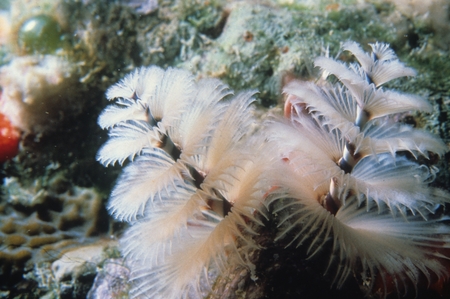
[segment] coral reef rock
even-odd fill
[[[100,212],[102,205],[102,197],[91,189],[76,187],[61,194],[55,194],[38,188],[25,191],[15,179],[8,179],[6,184],[9,194],[7,194],[8,202],[4,199],[0,203],[0,217],[1,221],[0,234],[0,258],[1,264],[0,275],[1,279],[0,288],[6,287],[9,281],[14,282],[17,277],[23,274],[26,268],[30,268],[34,264],[57,259],[64,250],[73,247],[77,247],[84,243],[92,242],[92,237],[98,234]]]

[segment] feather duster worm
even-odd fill
[[[428,133],[394,121],[393,114],[415,110],[430,111],[430,105],[420,97],[383,89],[382,85],[390,80],[404,76],[413,76],[415,72],[401,63],[388,45],[379,43],[372,44],[372,53],[366,53],[355,42],[346,42],[343,48],[353,53],[358,62],[347,65],[326,57],[318,57],[314,63],[324,71],[324,77],[334,75],[338,80],[337,84],[324,83],[321,87],[312,83],[292,82],[286,86],[287,101],[285,110],[288,120],[284,121],[274,120],[269,123],[272,139],[278,143],[286,145],[279,151],[287,166],[283,171],[283,180],[277,184],[286,189],[285,195],[280,190],[272,198],[276,212],[282,214],[279,224],[280,232],[278,239],[293,235],[290,243],[299,246],[308,246],[310,255],[318,254],[328,240],[332,240],[332,255],[330,259],[330,267],[336,264],[335,284],[340,287],[351,273],[358,277],[368,286],[367,290],[385,296],[392,292],[405,293],[409,286],[415,286],[424,278],[430,283],[448,278],[447,266],[450,234],[440,207],[450,201],[449,193],[429,186],[437,169],[420,164],[415,158],[420,155],[428,157],[430,152],[442,156],[448,149],[442,141]],[[279,199],[287,196],[293,200]]]
[[[99,125],[109,129],[110,138],[98,153],[98,159],[105,166],[130,159],[111,194],[109,210],[116,219],[129,222],[131,226],[122,239],[122,252],[132,265],[133,297],[164,298],[199,298],[209,285],[209,281],[223,266],[228,256],[235,257],[237,262],[252,271],[253,266],[246,256],[249,251],[258,247],[251,240],[251,235],[256,233],[248,226],[249,221],[262,224],[254,215],[255,211],[264,214],[263,195],[267,191],[262,176],[267,171],[271,158],[265,155],[254,155],[263,150],[268,144],[259,137],[249,137],[254,122],[251,105],[253,92],[243,92],[232,98],[229,89],[218,80],[206,79],[195,82],[192,76],[185,71],[174,69],[163,70],[157,67],[139,68],[107,91],[107,99],[116,100],[116,105],[108,106],[99,117]]]
[[[130,224],[121,241],[122,252],[132,267],[132,298],[199,298],[207,295],[210,284],[229,261],[247,268],[254,278],[255,266],[250,254],[259,248],[254,237],[263,225],[261,216],[268,218],[266,207],[272,208],[273,218],[280,224],[276,240],[285,239],[289,245],[305,246],[312,257],[331,250],[328,269],[334,269],[336,286],[341,287],[352,272],[367,287],[366,291],[384,296],[392,292],[402,293],[426,279],[429,284],[448,278],[450,236],[442,206],[450,201],[449,193],[430,186],[437,170],[432,166],[420,165],[418,156],[428,157],[431,152],[442,156],[448,149],[441,140],[428,133],[395,121],[394,114],[415,110],[430,112],[431,105],[422,98],[383,88],[383,84],[395,78],[415,75],[414,71],[401,63],[387,44],[372,44],[372,53],[366,53],[356,43],[348,42],[343,47],[354,54],[358,62],[347,65],[326,57],[316,58],[316,65],[323,69],[324,78],[334,75],[339,83],[319,85],[292,81],[285,89],[287,96],[284,119],[274,117],[255,129],[256,120],[252,116],[253,91],[242,92],[234,96],[227,86],[215,79],[203,79],[196,82],[189,72],[170,68],[165,71],[157,67],[139,68],[107,91],[107,98],[116,102],[104,109],[98,120],[101,127],[109,130],[110,138],[99,151],[97,158],[104,166],[129,160],[111,194],[108,209],[115,218]]]

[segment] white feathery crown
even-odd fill
[[[253,91],[243,92],[233,97],[227,86],[215,79],[204,79],[197,82],[185,71],[170,68],[165,71],[157,67],[137,69],[107,91],[107,98],[117,103],[106,108],[99,118],[99,125],[109,129],[110,138],[100,150],[97,158],[105,166],[130,159],[112,191],[108,209],[117,220],[130,222],[131,226],[122,239],[122,252],[132,265],[133,297],[166,298],[198,298],[205,288],[206,279],[223,267],[227,255],[239,256],[236,261],[253,270],[253,265],[245,256],[238,253],[237,240],[249,249],[258,247],[247,235],[255,234],[248,221],[261,222],[253,215],[257,212],[264,214],[263,196],[267,192],[262,175],[267,173],[273,159],[269,156],[253,154],[268,145],[264,139],[249,135],[255,122],[252,112]]]
[[[290,146],[280,148],[279,154],[289,166],[291,174],[287,180],[285,176],[277,184],[287,190],[288,196],[281,193],[271,199],[277,213],[295,208],[295,213],[285,213],[281,216],[279,240],[289,234],[295,235],[291,243],[301,246],[309,241],[309,251],[313,256],[331,238],[333,255],[329,259],[338,263],[335,278],[336,285],[340,288],[351,273],[366,283],[368,291],[386,295],[390,293],[389,286],[394,285],[398,294],[418,284],[423,275],[431,285],[437,279],[448,279],[448,251],[450,235],[447,218],[439,208],[450,201],[450,195],[445,191],[429,186],[437,171],[434,166],[421,165],[416,158],[421,155],[428,158],[431,152],[441,157],[449,148],[438,138],[426,132],[395,121],[394,114],[418,110],[429,112],[431,105],[421,97],[383,89],[382,84],[399,77],[416,75],[413,70],[403,65],[387,44],[372,44],[372,53],[367,55],[356,42],[346,42],[343,47],[354,55],[359,63],[347,65],[326,57],[318,57],[314,63],[323,70],[325,76],[333,75],[339,80],[335,85],[325,81],[320,85],[293,81],[284,88],[287,98],[285,113],[290,121],[277,122],[272,141]],[[290,132],[288,136],[282,133],[285,129]]]
[[[155,66],[139,68],[108,90],[105,96],[116,103],[107,106],[98,119],[100,127],[109,130],[109,139],[98,152],[97,158],[104,166],[129,160],[112,191],[108,209],[116,219],[130,224],[121,241],[121,251],[131,266],[132,298],[199,298],[208,294],[212,284],[228,262],[238,263],[256,278],[255,261],[249,258],[251,252],[262,248],[253,238],[264,230],[262,220],[271,218],[278,223],[277,241],[283,240],[291,246],[306,246],[310,256],[321,255],[325,245],[331,249],[328,272],[334,269],[334,284],[340,288],[351,274],[368,284],[367,291],[388,295],[392,284],[398,294],[415,285],[424,277],[431,283],[449,276],[445,265],[449,263],[450,231],[442,207],[450,201],[450,196],[446,191],[430,186],[437,171],[436,167],[419,164],[418,157],[441,156],[449,150],[440,139],[426,132],[397,121],[396,114],[412,111],[431,112],[431,105],[423,98],[383,88],[383,84],[396,78],[415,75],[415,71],[401,63],[389,45],[381,43],[372,44],[372,53],[366,53],[356,42],[346,42],[342,47],[356,57],[358,63],[344,64],[328,57],[318,57],[314,63],[324,71],[323,79],[332,75],[338,80],[335,84],[325,81],[318,83],[292,81],[283,89],[286,96],[285,117],[272,116],[262,121],[255,119],[252,106],[254,90],[235,94],[217,78],[196,80],[187,71],[171,68],[164,70]]]

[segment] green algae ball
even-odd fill
[[[47,53],[55,51],[58,47],[60,45],[62,33],[59,25],[52,17],[45,15],[38,15],[33,17],[32,17],[25,21],[20,28],[18,34],[18,44],[21,49],[27,53],[32,53],[36,52],[41,53]]]

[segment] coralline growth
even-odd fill
[[[132,297],[169,298],[198,298],[208,293],[210,284],[229,261],[244,266],[256,280],[255,264],[249,256],[261,247],[254,241],[264,218],[274,217],[278,223],[278,234],[274,241],[284,240],[292,246],[307,248],[308,254],[312,256],[329,252],[329,268],[322,271],[334,272],[334,284],[340,288],[351,274],[364,284],[368,293],[384,296],[394,292],[403,294],[424,280],[431,284],[448,279],[449,232],[443,207],[450,199],[448,192],[430,186],[437,170],[434,166],[420,164],[420,157],[441,156],[449,149],[440,139],[399,121],[404,113],[416,110],[430,112],[431,107],[424,98],[383,88],[383,84],[396,78],[415,75],[415,71],[402,64],[386,43],[371,44],[372,52],[367,54],[357,43],[348,42],[342,47],[356,57],[357,63],[344,64],[328,57],[318,57],[314,63],[324,71],[318,83],[294,81],[285,86],[286,95],[285,117],[272,116],[260,123],[252,114],[253,90],[233,95],[226,85],[215,79],[203,79],[196,82],[189,72],[171,68],[165,71],[157,67],[139,68],[108,90],[107,98],[116,102],[104,110],[99,118],[100,127],[109,129],[110,138],[98,153],[97,159],[105,165],[129,161],[112,192],[108,208],[115,219],[131,223],[122,240],[122,252],[132,265]],[[334,85],[325,79],[334,76]]]

